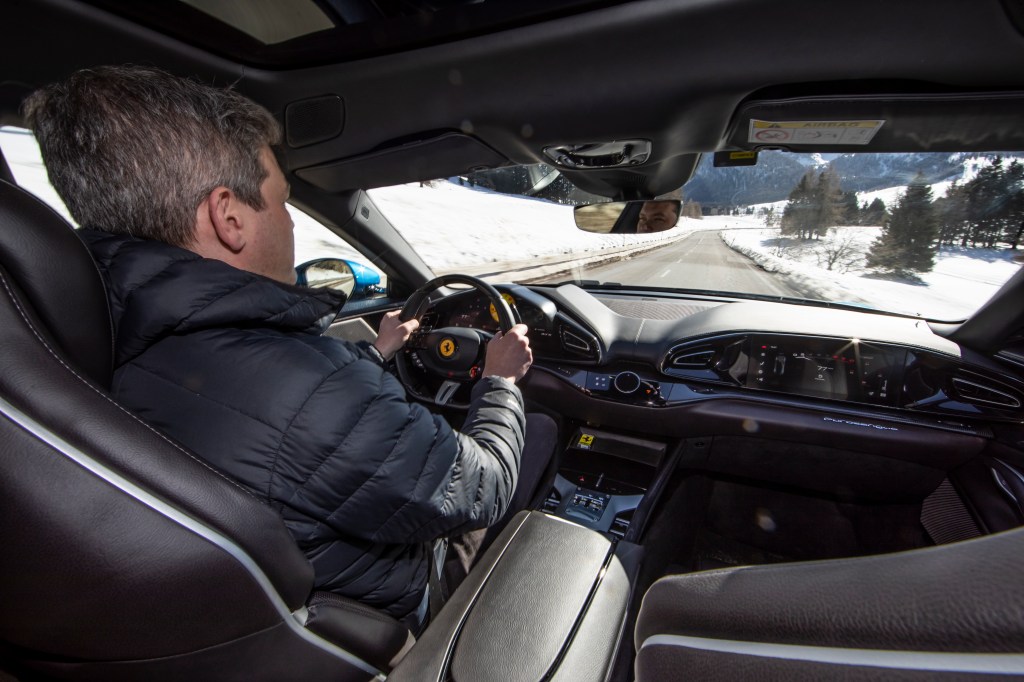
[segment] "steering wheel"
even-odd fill
[[[481,377],[487,342],[493,335],[481,329],[458,327],[433,328],[421,326],[409,339],[403,349],[395,357],[399,377],[409,392],[419,398],[432,401],[439,406],[467,409],[469,402],[452,400],[459,388],[470,385]],[[502,332],[507,332],[520,321],[518,311],[507,302],[493,286],[475,277],[459,274],[450,274],[431,279],[411,294],[400,313],[399,319],[404,322],[414,318],[421,321],[430,304],[429,295],[439,288],[453,284],[468,285],[483,294],[493,306]],[[426,381],[426,392],[420,387]]]

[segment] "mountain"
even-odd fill
[[[724,168],[715,168],[710,153],[702,158],[693,176],[682,190],[684,199],[698,202],[703,206],[736,206],[771,202],[786,199],[789,193],[807,170],[807,163],[811,156],[772,151],[760,153],[756,166]]]
[[[740,206],[785,200],[802,175],[810,168],[822,170],[828,165],[841,178],[840,187],[843,191],[863,192],[908,185],[918,172],[923,173],[927,184],[973,176],[979,159],[1008,158],[1024,158],[1022,153],[914,153],[892,154],[870,153],[846,154],[805,154],[772,151],[760,153],[756,167],[714,168],[710,155],[704,157],[690,181],[683,187],[683,196],[704,206]]]

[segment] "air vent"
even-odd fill
[[[662,362],[661,369],[665,374],[691,379],[736,385],[743,385],[748,367],[748,357],[744,350],[747,342],[745,336],[728,335],[711,341],[703,341],[694,345],[682,344],[670,349]]]
[[[714,350],[708,349],[700,350],[686,349],[671,354],[668,359],[667,366],[679,369],[705,369],[710,367],[715,355]]]
[[[576,325],[563,321],[558,326],[558,337],[563,350],[574,355],[593,360],[599,359],[600,349],[596,337]]]
[[[952,384],[959,398],[964,401],[974,404],[991,405],[1013,409],[1021,408],[1021,400],[1010,388],[969,374],[969,378],[961,376],[952,378]]]
[[[562,344],[568,349],[580,351],[588,353],[594,350],[588,341],[574,332],[563,328],[562,333]]]

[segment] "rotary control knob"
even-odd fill
[[[630,371],[622,372],[615,376],[613,383],[615,389],[624,394],[632,394],[640,388],[642,383],[640,377],[635,373]]]

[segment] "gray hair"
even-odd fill
[[[261,163],[261,149],[280,143],[280,125],[266,109],[232,90],[211,87],[156,69],[131,66],[108,66],[80,70],[65,81],[36,90],[25,102],[25,119],[38,140],[50,181],[80,226],[152,239],[184,247],[195,241],[196,209],[215,187],[226,186],[255,211],[265,208],[260,189],[268,174]]]

